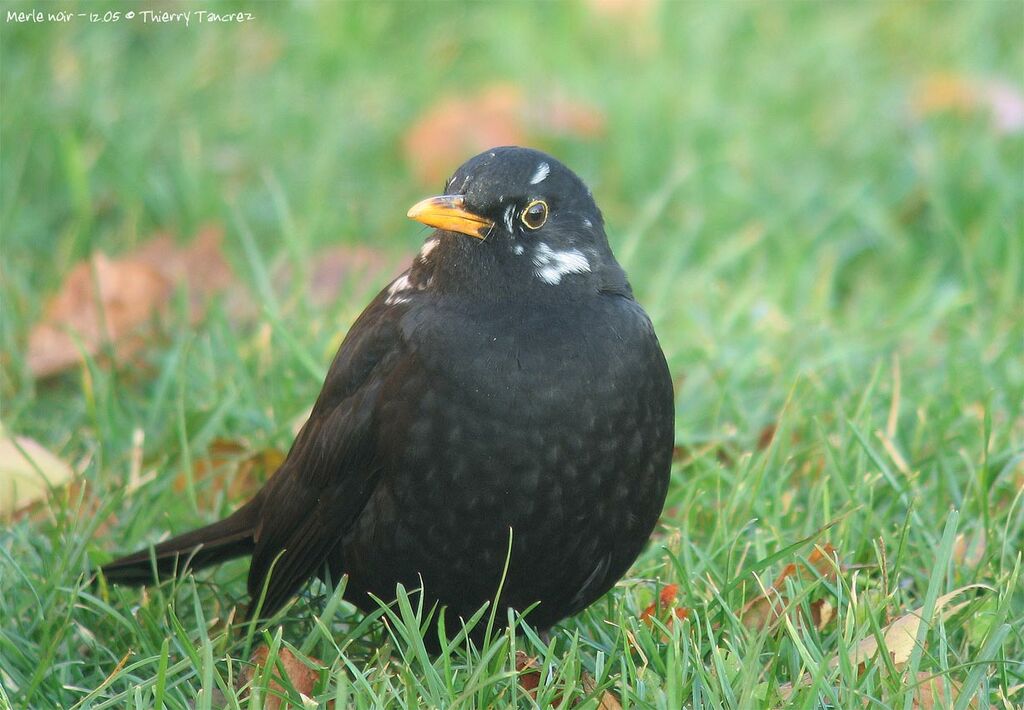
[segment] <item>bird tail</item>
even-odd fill
[[[227,518],[117,559],[103,566],[101,570],[108,581],[129,585],[142,585],[181,574],[187,569],[197,569],[251,553],[254,546],[254,533],[258,518],[258,500],[252,500]]]

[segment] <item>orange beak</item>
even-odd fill
[[[460,233],[479,239],[484,239],[494,225],[493,221],[464,209],[465,199],[463,195],[428,197],[416,204],[406,213],[409,218],[438,229]]]

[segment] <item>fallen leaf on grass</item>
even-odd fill
[[[278,449],[270,448],[254,451],[244,442],[227,439],[216,439],[209,446],[205,456],[196,461],[191,473],[192,483],[209,482],[212,487],[211,492],[215,494],[223,491],[230,503],[249,499],[279,467],[284,460],[286,454]],[[179,492],[184,491],[189,482],[189,474],[182,470],[174,480],[174,489]]]
[[[287,684],[296,690],[305,701],[310,697],[319,678],[319,671],[313,669],[300,660],[287,648],[283,646],[278,651],[277,662],[272,672],[271,679],[267,686],[267,694],[260,707],[266,710],[278,710],[294,706],[281,698],[287,695],[282,680],[287,679]],[[270,649],[263,643],[255,651],[250,660],[252,665],[243,672],[242,683],[252,683],[257,668],[265,670]],[[322,666],[322,662],[318,659],[310,657],[311,661]],[[285,678],[280,675],[282,670]],[[333,708],[333,703],[328,704]]]
[[[916,677],[916,685],[911,706],[912,710],[935,710],[952,707],[959,697],[961,690],[960,684],[950,678],[925,672],[917,672]],[[786,683],[779,687],[778,691],[783,700],[789,701],[794,693],[794,684]],[[801,679],[800,685],[808,685],[812,681],[808,675]],[[968,708],[978,708],[977,699],[972,699],[967,705]],[[861,703],[866,707],[870,706],[869,700],[865,699]]]
[[[94,356],[106,345],[118,342],[117,354],[125,359],[138,348],[139,342],[129,337],[137,327],[149,320],[157,310],[168,302],[172,289],[171,284],[152,267],[132,260],[113,260],[98,252],[89,261],[77,264],[69,274],[60,292],[49,302],[42,321],[33,328],[29,336],[27,362],[30,370],[35,376],[44,377],[58,373],[77,364],[81,358],[79,343],[84,354]]]
[[[515,669],[518,675],[517,680],[520,687],[528,694],[531,699],[536,700],[537,694],[537,689],[540,683],[541,670],[536,658],[529,656],[524,651],[517,651],[515,658]]]
[[[338,245],[321,250],[313,256],[308,276],[308,294],[311,304],[315,306],[325,306],[336,300],[343,287],[352,292],[358,294],[374,285],[380,275],[394,267],[394,259],[381,250],[359,245]],[[274,270],[273,279],[274,283],[290,283],[293,277],[291,263],[285,263]]]
[[[653,620],[660,617],[665,611],[665,625],[671,627],[675,619],[683,620],[689,617],[689,608],[675,606],[678,598],[678,584],[668,584],[661,588],[658,598],[644,609],[639,616],[640,620],[649,626],[653,626]]]
[[[621,704],[616,696],[610,691],[604,691],[599,698],[598,703],[597,710],[622,710]],[[597,687],[596,680],[588,672],[584,671],[581,674],[581,685],[584,691],[588,695],[593,694]]]
[[[568,136],[592,139],[604,133],[604,116],[594,107],[568,98],[556,91],[538,95],[525,93],[517,86],[510,84],[493,84],[482,89],[473,95],[443,99],[426,112],[406,133],[404,144],[406,160],[411,169],[424,184],[436,184],[467,156],[495,146],[528,144],[538,138]]]
[[[396,271],[396,257],[385,251],[361,245],[336,245],[316,252],[310,259],[308,266],[301,274],[297,274],[293,262],[286,260],[276,263],[270,270],[270,281],[286,309],[290,297],[302,291],[314,307],[322,307],[334,303],[342,293],[351,294],[354,300],[362,300],[367,291]],[[254,297],[246,285],[238,284],[227,292],[225,299],[227,311],[234,323],[248,323],[263,317],[262,300]]]
[[[921,621],[922,608],[917,608],[896,619],[881,630],[886,649],[894,666],[901,670],[909,660],[914,649]],[[945,707],[945,697],[942,682],[948,683],[954,701],[959,692],[960,686],[952,681],[929,673],[919,672],[916,677],[917,688],[914,707],[925,709],[936,707]],[[950,605],[951,601],[970,589],[992,590],[984,584],[972,584],[961,587],[941,596],[936,600],[933,614],[938,619],[948,618],[970,603],[966,602]],[[851,648],[850,659],[860,674],[866,669],[866,663],[878,653],[878,643],[875,635],[868,635]],[[783,699],[788,700],[793,694],[796,687],[810,684],[812,680],[810,674],[806,674],[796,683],[785,683],[778,688]],[[836,655],[828,662],[831,669],[840,665],[840,656]],[[973,700],[969,707],[978,707]]]
[[[916,675],[917,685],[911,707],[915,710],[936,710],[952,707],[958,700],[961,690],[961,685],[947,677],[919,671]],[[976,697],[968,703],[967,708],[978,708]]]
[[[202,317],[207,298],[222,290],[234,281],[234,275],[222,252],[223,230],[217,225],[206,225],[200,228],[189,244],[182,248],[169,232],[159,233],[150,240],[139,247],[133,255],[132,259],[151,266],[173,285],[186,284],[189,298],[191,319],[195,321]]]
[[[894,665],[898,667],[907,662],[914,648],[921,621],[921,607],[903,615],[882,629],[882,634],[886,648]],[[969,603],[965,602],[949,606],[949,602],[970,589],[992,589],[983,584],[973,584],[958,588],[940,597],[935,601],[934,613],[937,618],[943,619],[949,617]],[[851,651],[851,662],[858,666],[867,662],[878,652],[878,642],[873,634],[861,640]],[[834,667],[840,663],[837,655],[830,663]]]
[[[835,609],[827,599],[818,599],[810,605],[810,610],[814,626],[818,631],[822,631],[835,617]]]
[[[541,666],[535,657],[528,656],[524,651],[517,651],[515,659],[515,669],[517,673],[517,681],[520,686],[532,700],[536,701],[541,678]],[[598,710],[621,710],[621,705],[615,695],[608,691],[604,691],[598,700]],[[597,685],[595,680],[587,671],[582,671],[580,678],[581,687],[586,695],[590,695],[595,692]],[[552,698],[551,705],[559,707],[562,703],[562,696],[559,692]],[[577,698],[570,704],[573,706],[578,705],[581,699]]]
[[[35,502],[45,499],[50,489],[68,483],[73,476],[72,468],[32,439],[10,435],[0,424],[0,517],[7,517]]]
[[[980,529],[967,536],[963,533],[959,533],[955,540],[952,554],[954,563],[959,567],[977,568],[983,559],[986,551],[986,543],[984,530]]]
[[[1024,131],[1024,95],[1019,87],[1007,81],[969,76],[952,73],[939,73],[927,77],[913,89],[910,100],[912,109],[919,119],[944,112],[967,113],[985,111],[990,114],[993,126],[997,133],[1007,135]]]
[[[130,254],[114,259],[99,251],[72,268],[58,293],[49,300],[42,319],[30,332],[26,359],[30,370],[37,377],[51,376],[78,364],[84,355],[96,356],[109,346],[117,359],[129,359],[145,340],[143,327],[168,305],[178,284],[187,283],[190,303],[190,317],[194,320],[200,317],[207,297],[231,280],[231,272],[220,251],[221,229],[213,227],[203,228],[189,247],[179,248],[168,234],[159,235]]]
[[[764,426],[759,433],[756,449],[760,451],[768,448],[774,439],[777,429],[777,424],[771,423]]]
[[[816,546],[807,559],[807,564],[788,563],[776,578],[772,585],[760,595],[746,604],[739,616],[741,623],[748,629],[759,630],[779,620],[787,604],[785,580],[795,575],[808,580],[822,577],[828,580],[834,580],[838,566],[838,556],[832,544],[826,543],[822,546]],[[815,604],[818,604],[817,618],[812,620],[816,626],[827,622],[831,615],[824,622],[820,621],[824,617],[820,603],[811,604],[812,616],[815,616]]]

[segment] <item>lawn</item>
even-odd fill
[[[599,4],[582,1],[534,4],[311,2],[160,5],[158,9],[253,13],[241,22],[102,20],[106,12],[141,12],[140,4],[4,3],[0,26],[0,299],[0,413],[6,431],[36,442],[74,469],[74,479],[0,524],[0,708],[259,707],[268,692],[355,707],[709,707],[1020,707],[1024,700],[1024,175],[1024,4],[1016,0],[969,3],[644,2]],[[664,515],[646,551],[612,593],[543,639],[518,620],[496,618],[489,643],[428,656],[415,628],[425,613],[403,603],[365,620],[336,590],[316,583],[268,624],[246,628],[233,619],[245,601],[244,560],[144,591],[89,583],[89,572],[116,555],[225,515],[253,492],[289,445],[347,328],[371,297],[413,257],[426,233],[404,215],[415,200],[440,191],[446,173],[489,142],[513,140],[549,150],[585,177],[604,213],[613,247],[654,322],[676,381],[676,459]],[[140,307],[142,325],[117,343],[71,340],[69,363],[43,375],[28,345],[76,265],[90,287],[104,277],[96,253],[115,271],[143,252],[166,281],[156,297],[128,277],[119,308]],[[293,668],[274,686],[268,664],[250,663],[259,644],[311,671],[311,687]],[[100,21],[16,21],[8,13],[98,10]],[[210,237],[213,258],[187,256],[198,235]]]

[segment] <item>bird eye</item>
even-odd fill
[[[526,226],[532,230],[539,229],[546,222],[548,215],[548,208],[545,202],[541,200],[534,200],[524,209],[521,215],[521,220]]]

